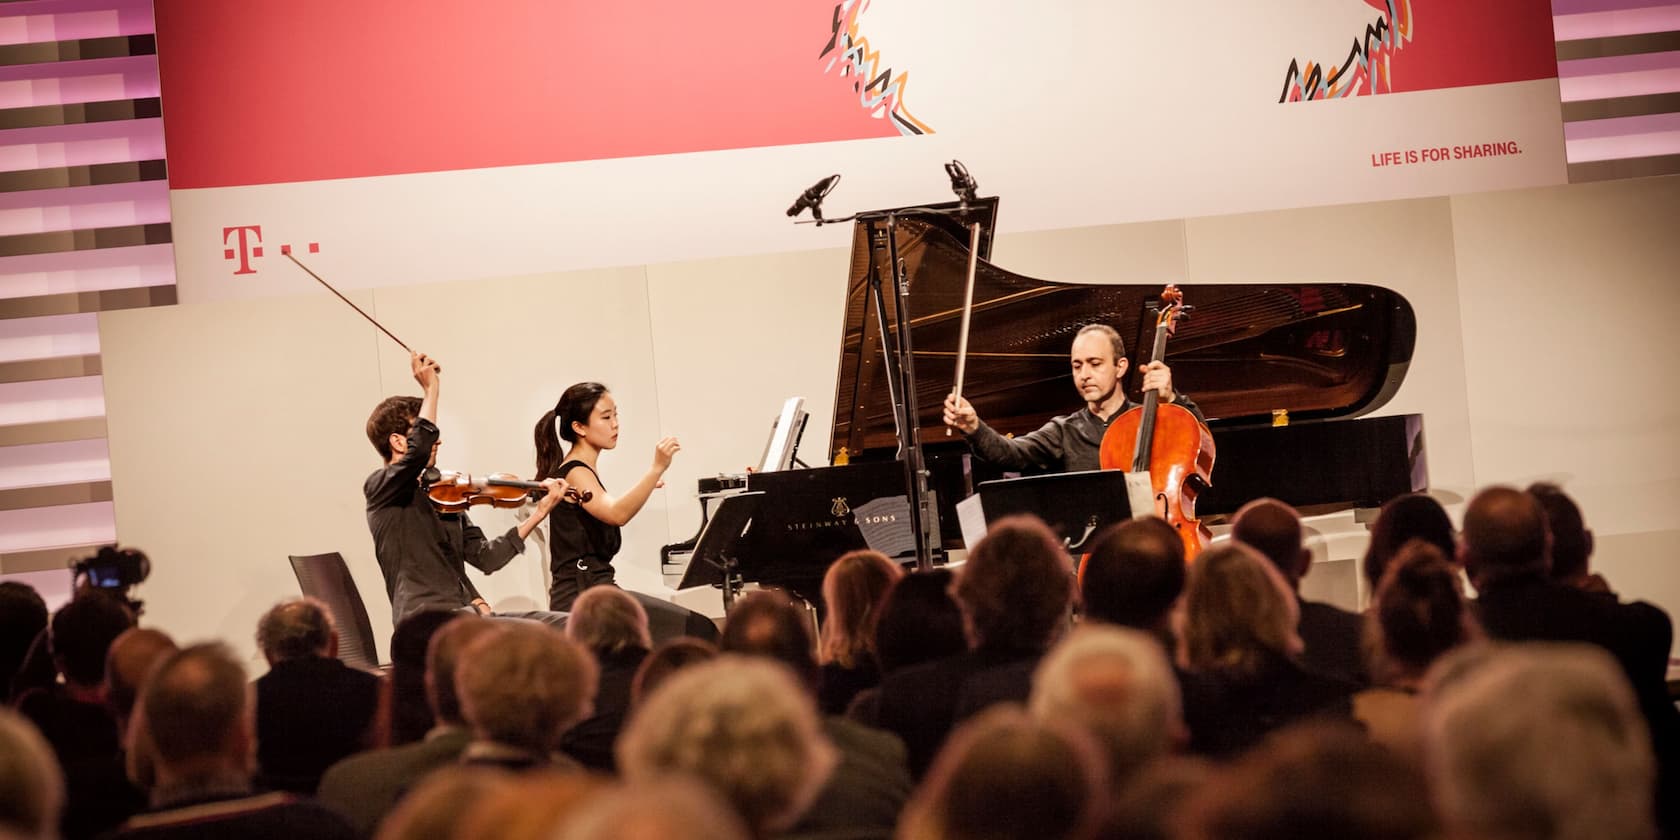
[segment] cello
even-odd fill
[[[1174,527],[1183,542],[1187,564],[1211,541],[1211,533],[1195,516],[1195,498],[1200,486],[1210,486],[1215,454],[1213,439],[1207,427],[1189,410],[1176,404],[1159,405],[1159,392],[1150,389],[1143,397],[1143,403],[1116,418],[1105,433],[1099,452],[1100,468],[1149,473],[1158,514]],[[1176,331],[1177,323],[1188,313],[1178,286],[1169,284],[1162,293],[1151,358],[1156,361],[1164,358],[1167,338]]]

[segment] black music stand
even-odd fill
[[[678,588],[683,589],[704,585],[721,586],[726,615],[744,582],[744,573],[734,548],[752,523],[753,517],[766,494],[762,492],[742,492],[721,498],[696,540],[696,545]]]
[[[1081,553],[1090,539],[1108,527],[1136,516],[1153,513],[1154,505],[1133,498],[1128,488],[1128,476],[1148,477],[1146,473],[1129,473],[1119,470],[1093,470],[987,481],[978,484],[976,495],[987,526],[1006,516],[1029,513],[1042,520],[1056,532],[1071,553]],[[1132,478],[1134,487],[1145,482]]]

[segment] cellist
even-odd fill
[[[969,401],[954,392],[944,402],[944,423],[964,435],[974,453],[984,460],[1010,470],[1078,471],[1099,469],[1099,449],[1110,424],[1124,412],[1140,404],[1128,400],[1119,383],[1129,367],[1124,342],[1116,330],[1105,324],[1088,324],[1079,330],[1071,346],[1070,360],[1073,383],[1086,404],[1082,410],[1053,418],[1035,431],[1011,438],[1004,437],[982,421]],[[1170,368],[1159,359],[1142,366],[1144,391],[1157,390],[1161,403],[1181,405],[1205,422],[1201,411],[1188,396],[1174,390]]]

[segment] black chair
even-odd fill
[[[364,602],[342,556],[336,552],[289,558],[303,594],[320,600],[326,604],[333,617],[339,633],[338,658],[349,666],[369,671],[381,671],[375,640]]]

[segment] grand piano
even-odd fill
[[[1026,433],[1081,404],[1071,384],[1068,350],[1081,325],[1108,323],[1125,337],[1133,364],[1122,386],[1137,400],[1140,354],[1149,352],[1161,286],[1075,284],[1024,277],[989,262],[996,197],[965,204],[943,204],[868,215],[855,221],[829,457],[836,466],[701,481],[702,496],[739,489],[764,492],[767,502],[735,548],[751,580],[782,586],[815,602],[826,565],[844,551],[869,545],[905,559],[916,556],[906,529],[879,527],[910,510],[892,393],[906,377],[896,358],[899,300],[890,292],[894,253],[901,264],[913,348],[915,420],[935,515],[926,527],[937,553],[963,546],[953,506],[983,481],[1004,474],[971,455],[965,443],[944,433],[941,402],[953,383],[969,254],[969,222],[981,223],[964,392],[985,421],[1004,434]],[[1414,311],[1401,295],[1379,286],[1344,283],[1184,285],[1185,300],[1196,308],[1167,347],[1176,387],[1193,396],[1207,417],[1218,452],[1211,485],[1197,499],[1198,516],[1215,522],[1255,497],[1274,496],[1310,514],[1379,506],[1391,498],[1428,487],[1421,415],[1363,417],[1385,405],[1401,384],[1412,357],[1416,331]],[[693,544],[666,546],[667,561]],[[875,295],[870,281],[882,278],[889,292]],[[703,570],[688,580],[710,582]]]

